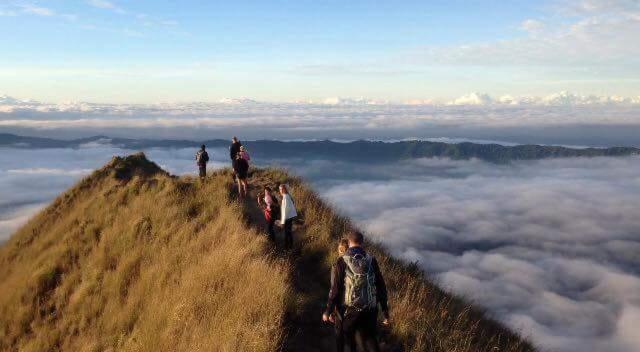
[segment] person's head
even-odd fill
[[[349,241],[345,238],[344,238],[340,240],[338,244],[338,251],[339,255],[343,255],[349,247]]]
[[[279,192],[282,194],[287,194],[288,192],[288,190],[285,184],[280,184],[279,187]]]
[[[245,151],[245,147],[244,146],[240,146],[240,151],[244,152]]]
[[[201,151],[202,150],[205,150],[206,148],[204,144],[200,146]]]
[[[264,189],[265,194],[271,194],[271,188],[269,186],[265,186]]]
[[[364,241],[364,237],[362,233],[358,231],[353,230],[348,233],[347,238],[349,245],[349,247],[355,247],[360,246],[362,245]]]
[[[233,137],[232,138],[232,143],[237,143],[238,141],[237,137],[235,136]]]

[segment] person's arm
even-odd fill
[[[378,264],[376,259],[374,257],[372,260],[372,264],[375,274],[377,296],[384,319],[387,320],[389,319],[388,303],[388,299],[386,285]]]
[[[334,265],[332,266],[331,273],[330,289],[324,314],[329,316],[334,310],[339,303],[340,285],[344,280],[343,278],[344,272],[341,268],[340,261],[342,259],[338,259]]]
[[[289,204],[286,193],[282,198],[281,209],[281,225],[283,225],[284,226],[287,208]]]

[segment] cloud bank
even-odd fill
[[[358,224],[398,255],[410,261],[418,261],[421,267],[447,288],[472,299],[510,326],[531,337],[534,342],[545,349],[557,351],[637,351],[640,341],[635,329],[640,323],[640,224],[637,210],[640,191],[640,158],[612,159],[588,159],[551,160],[500,167],[477,161],[424,160],[377,168],[373,167],[338,175],[334,181],[322,180],[334,171],[319,162],[302,173],[314,178],[324,196],[357,220]]]
[[[198,139],[227,138],[232,135],[239,135],[245,139],[350,139],[457,138],[499,140],[516,143],[610,146],[615,145],[638,145],[640,132],[640,105],[627,98],[601,97],[586,97],[563,93],[540,99],[507,96],[493,98],[485,94],[473,94],[440,104],[398,104],[375,102],[364,99],[333,99],[320,103],[268,103],[245,99],[226,99],[218,103],[189,103],[130,105],[80,103],[48,104],[0,96],[0,127],[4,131],[18,134],[65,138],[83,137],[99,134],[117,137],[144,138],[175,138]]]

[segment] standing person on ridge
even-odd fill
[[[230,158],[232,162],[237,159],[236,158],[237,154],[240,152],[240,148],[242,145],[241,143],[235,135],[232,139],[232,142],[230,146],[229,145]]]
[[[285,249],[292,249],[293,246],[292,229],[294,219],[297,217],[297,212],[293,200],[289,194],[286,185],[282,184],[279,186],[279,190],[282,197],[281,206],[281,219],[278,225],[284,227],[284,231]]]
[[[206,177],[206,166],[209,160],[209,156],[206,150],[204,149],[206,148],[204,144],[200,146],[200,150],[196,153],[195,157],[196,163],[199,169],[199,174],[200,180],[204,182]]]
[[[267,232],[269,240],[275,243],[275,236],[274,225],[279,211],[279,207],[277,203],[277,199],[272,195],[271,188],[267,186],[264,187],[264,192],[259,194],[257,201],[259,206],[263,209],[265,220],[267,224]]]
[[[232,166],[237,179],[238,187],[238,193],[240,198],[244,198],[247,194],[247,182],[249,166],[248,162],[244,159],[238,154],[236,154],[236,159],[232,161]]]
[[[325,311],[322,316],[323,322],[336,322],[331,315],[335,307],[342,318],[341,326],[344,337],[351,351],[355,351],[355,332],[359,333],[365,350],[371,352],[380,352],[377,340],[377,328],[378,304],[382,311],[384,325],[389,325],[389,318],[386,286],[375,257],[368,255],[362,247],[364,239],[362,233],[352,230],[348,235],[349,249],[336,261],[331,270],[331,286]]]

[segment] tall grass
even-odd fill
[[[45,351],[275,351],[281,343],[283,316],[289,293],[288,269],[285,263],[270,257],[264,240],[245,225],[238,209],[228,198],[229,175],[215,174],[204,185],[192,180],[170,177],[141,155],[114,160],[61,196],[15,234],[0,250],[0,350]]]
[[[429,280],[416,264],[402,262],[391,256],[381,245],[374,243],[366,243],[367,250],[375,255],[380,264],[389,291],[389,302],[392,325],[387,333],[388,345],[392,351],[397,344],[405,351],[440,351],[444,352],[507,351],[511,352],[536,350],[531,344],[516,333],[490,318],[481,310],[463,299],[443,290]],[[345,217],[339,215],[332,209],[311,189],[300,179],[290,177],[279,169],[267,169],[255,172],[255,177],[273,180],[277,183],[288,183],[297,207],[301,210],[303,223],[296,235],[298,240],[303,242],[307,250],[312,249],[323,257],[324,270],[328,273],[336,257],[335,253],[338,239],[343,238],[354,225]]]

